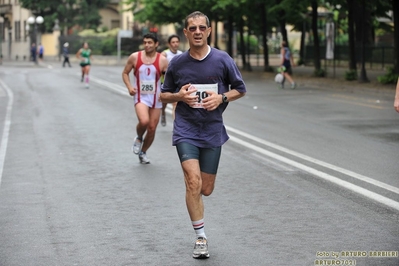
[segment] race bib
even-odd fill
[[[208,93],[205,91],[212,91],[216,93],[218,93],[218,85],[217,83],[215,84],[192,84],[189,88],[189,90],[195,88],[197,91],[191,94],[192,95],[197,95],[198,97],[198,102],[191,108],[203,108],[202,100],[208,97]]]
[[[152,95],[155,94],[155,81],[153,80],[143,80],[141,81],[140,82],[140,90],[141,94],[148,94]]]

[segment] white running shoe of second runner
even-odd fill
[[[141,150],[142,144],[142,140],[141,140],[137,137],[136,137],[132,146],[132,148],[131,148],[133,153],[135,154],[139,154]]]

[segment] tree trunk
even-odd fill
[[[394,69],[395,73],[399,74],[399,4],[398,0],[392,0],[392,6],[394,22]]]
[[[314,42],[313,52],[315,72],[319,72],[321,68],[320,55],[320,48],[318,32],[318,24],[317,26],[318,18],[318,14],[317,10],[318,6],[318,1],[316,0],[312,0],[311,4],[312,8],[312,30]]]
[[[269,58],[268,48],[267,43],[267,21],[266,8],[264,3],[261,3],[259,7],[261,12],[262,27],[263,29],[262,35],[262,39],[264,66],[264,71],[270,71]]]
[[[243,68],[245,69],[246,65],[247,65],[246,58],[246,54],[245,52],[246,50],[244,36],[244,29],[243,24],[244,22],[242,18],[240,18],[239,26],[240,42],[240,53],[241,55]]]
[[[215,19],[214,24],[215,22],[214,33],[214,47],[218,49],[219,49],[218,42],[218,19]]]
[[[305,47],[306,29],[306,20],[304,20],[302,27],[301,37],[300,46],[300,52],[299,50],[300,60],[301,64],[305,65],[305,51],[306,47]]]
[[[362,0],[362,5],[361,10],[362,10],[361,14],[362,14],[361,32],[361,73],[359,77],[359,82],[369,82],[368,78],[367,77],[365,66],[365,56],[366,54],[365,49],[366,49],[365,45],[367,41],[366,40],[366,30],[367,26],[365,26],[369,23],[366,18],[366,11],[365,4],[366,6],[365,0]]]
[[[279,17],[280,17],[279,21],[280,27],[282,29],[280,29],[282,36],[283,41],[286,41],[288,47],[289,47],[289,43],[288,38],[286,27],[285,12],[284,10],[283,10],[279,12]]]
[[[228,18],[227,26],[228,28],[228,45],[227,50],[229,55],[232,57],[234,56],[233,51],[233,19],[231,15],[229,15]]]
[[[248,58],[247,61],[247,65],[245,67],[246,70],[251,71],[252,71],[251,62],[251,47],[250,43],[251,29],[251,22],[249,17],[247,21],[248,21],[247,28],[248,28],[247,33],[247,46],[246,46]]]
[[[347,0],[348,10],[348,25],[349,45],[349,70],[353,70],[355,71],[357,70],[356,63],[355,44],[355,40],[354,21],[354,0]]]

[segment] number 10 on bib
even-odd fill
[[[217,83],[213,84],[193,84],[189,87],[189,91],[190,89],[194,89],[198,90],[190,95],[197,95],[198,97],[198,102],[191,108],[203,108],[203,104],[202,103],[203,99],[204,99],[209,96],[207,92],[205,91],[212,91],[216,93],[218,93],[218,84]]]

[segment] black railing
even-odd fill
[[[394,47],[390,46],[377,46],[367,47],[366,45],[365,52],[365,61],[369,66],[371,68],[385,68],[386,65],[390,65],[394,64]],[[334,53],[334,59],[338,65],[342,62],[348,62],[349,58],[349,46],[336,46]],[[308,65],[313,63],[313,58],[314,50],[313,46],[306,46],[305,57],[305,61]],[[357,63],[361,63],[361,49],[356,47],[356,57]],[[326,51],[326,47],[322,46],[320,49],[321,60],[325,60]]]

